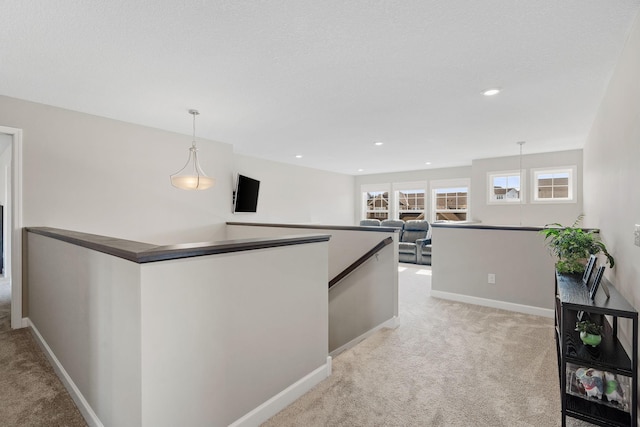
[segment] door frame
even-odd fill
[[[23,270],[22,266],[23,202],[22,194],[23,150],[23,133],[22,129],[0,126],[0,132],[12,136],[11,147],[12,151],[10,180],[11,179],[9,205],[6,212],[9,229],[5,236],[8,241],[8,245],[11,258],[10,263],[11,297],[11,329],[27,327],[22,311],[23,305]]]

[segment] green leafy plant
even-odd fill
[[[604,253],[611,268],[615,263],[614,259],[609,253],[605,245],[599,238],[599,234],[593,230],[586,231],[578,226],[582,220],[584,215],[580,215],[571,227],[566,227],[556,223],[545,225],[545,228],[539,232],[544,235],[549,249],[552,254],[557,257],[556,268],[560,273],[583,273],[585,268],[586,259],[592,254]]]
[[[595,335],[601,335],[603,328],[603,326],[595,323],[589,320],[584,320],[576,323],[576,327],[575,330],[580,332],[584,332],[588,334]]]

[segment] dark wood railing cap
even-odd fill
[[[207,242],[167,245],[162,246],[116,238],[68,230],[46,227],[26,227],[28,232],[52,238],[138,263],[145,263],[235,252],[328,241],[331,236],[326,234],[314,234],[296,235],[266,238],[241,239],[211,242]]]

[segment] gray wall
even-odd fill
[[[28,233],[31,320],[76,388],[68,387],[83,414],[94,425],[99,425],[96,417],[106,426],[226,426],[246,415],[248,420],[238,425],[257,425],[328,376],[328,319],[327,276],[328,242],[322,242],[139,264],[47,237]]]
[[[158,244],[166,244],[215,240],[224,237],[224,223],[234,218],[231,207],[234,175],[239,167],[248,176],[263,177],[264,192],[261,196],[259,215],[271,217],[287,217],[298,222],[350,223],[353,213],[353,178],[345,175],[299,167],[292,173],[293,167],[243,156],[236,163],[232,145],[198,138],[199,157],[203,169],[218,181],[212,189],[197,192],[180,190],[170,186],[169,175],[179,170],[187,159],[192,137],[36,103],[0,96],[0,125],[24,130],[23,145],[23,214],[25,226],[49,226]],[[185,132],[191,133],[191,120],[186,112],[176,108],[176,114],[184,114]],[[331,201],[317,202],[317,194],[326,195],[328,187],[331,191]],[[294,184],[305,191],[297,191],[293,201],[289,189]],[[242,220],[256,219],[256,215],[245,215]]]
[[[616,260],[616,268],[607,271],[607,275],[616,287],[636,308],[640,307],[640,247],[634,246],[634,224],[640,224],[640,192],[638,188],[640,179],[640,77],[640,16],[638,16],[618,64],[613,74],[584,149],[585,187],[585,225],[601,228],[601,237]]]
[[[328,261],[328,278],[331,280],[386,237],[393,237],[394,243],[387,246],[332,288],[329,292],[329,352],[342,351],[383,325],[396,322],[398,314],[398,232],[390,232],[355,230],[340,230],[329,227],[324,229],[312,228],[306,229],[302,228],[272,227],[229,225],[227,229],[227,238],[234,239],[280,236],[315,233],[330,234]]]
[[[536,231],[522,230],[476,229],[471,226],[461,226],[454,228],[433,227],[434,247],[432,257],[432,296],[551,317],[553,312],[554,290],[554,261],[545,247],[544,238]],[[495,273],[495,284],[488,283],[488,276]]]
[[[393,173],[357,176],[355,180],[354,196],[355,210],[355,224],[359,222],[362,210],[361,201],[361,186],[373,184],[390,184],[408,182],[425,181],[428,192],[432,181],[453,179],[470,179],[470,204],[471,220],[493,225],[511,225],[540,226],[550,223],[558,222],[564,224],[571,224],[583,212],[582,189],[582,149],[549,153],[524,154],[522,161],[525,177],[525,199],[522,205],[490,205],[487,201],[488,194],[487,172],[518,170],[520,163],[519,155],[497,158],[477,159],[473,161],[471,166],[450,168],[430,169]],[[531,203],[531,169],[537,168],[573,166],[577,166],[577,198],[575,202],[567,203]],[[427,199],[427,219],[431,213],[430,197]],[[530,147],[524,146],[523,151],[536,149],[533,142]],[[520,150],[514,142],[514,151]]]
[[[522,168],[524,172],[524,180],[523,191],[525,196],[522,204],[512,205],[503,205],[489,204],[487,200],[487,191],[488,187],[487,174],[491,172],[520,169],[520,156],[473,160],[472,173],[471,177],[472,189],[471,201],[473,218],[486,224],[503,225],[519,225],[540,226],[550,223],[572,224],[582,212],[582,194],[583,190],[582,177],[582,149],[549,153],[523,155],[522,162]],[[577,198],[575,202],[561,203],[532,203],[532,180],[531,169],[548,167],[553,168],[575,165],[577,169]],[[523,150],[529,148],[525,143]]]

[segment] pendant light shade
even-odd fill
[[[200,113],[196,110],[191,109],[189,112],[193,117],[193,138],[192,145],[189,150],[189,156],[187,162],[183,168],[170,177],[172,185],[177,188],[187,190],[205,190],[215,185],[215,179],[208,177],[199,165],[195,136],[195,118]]]

